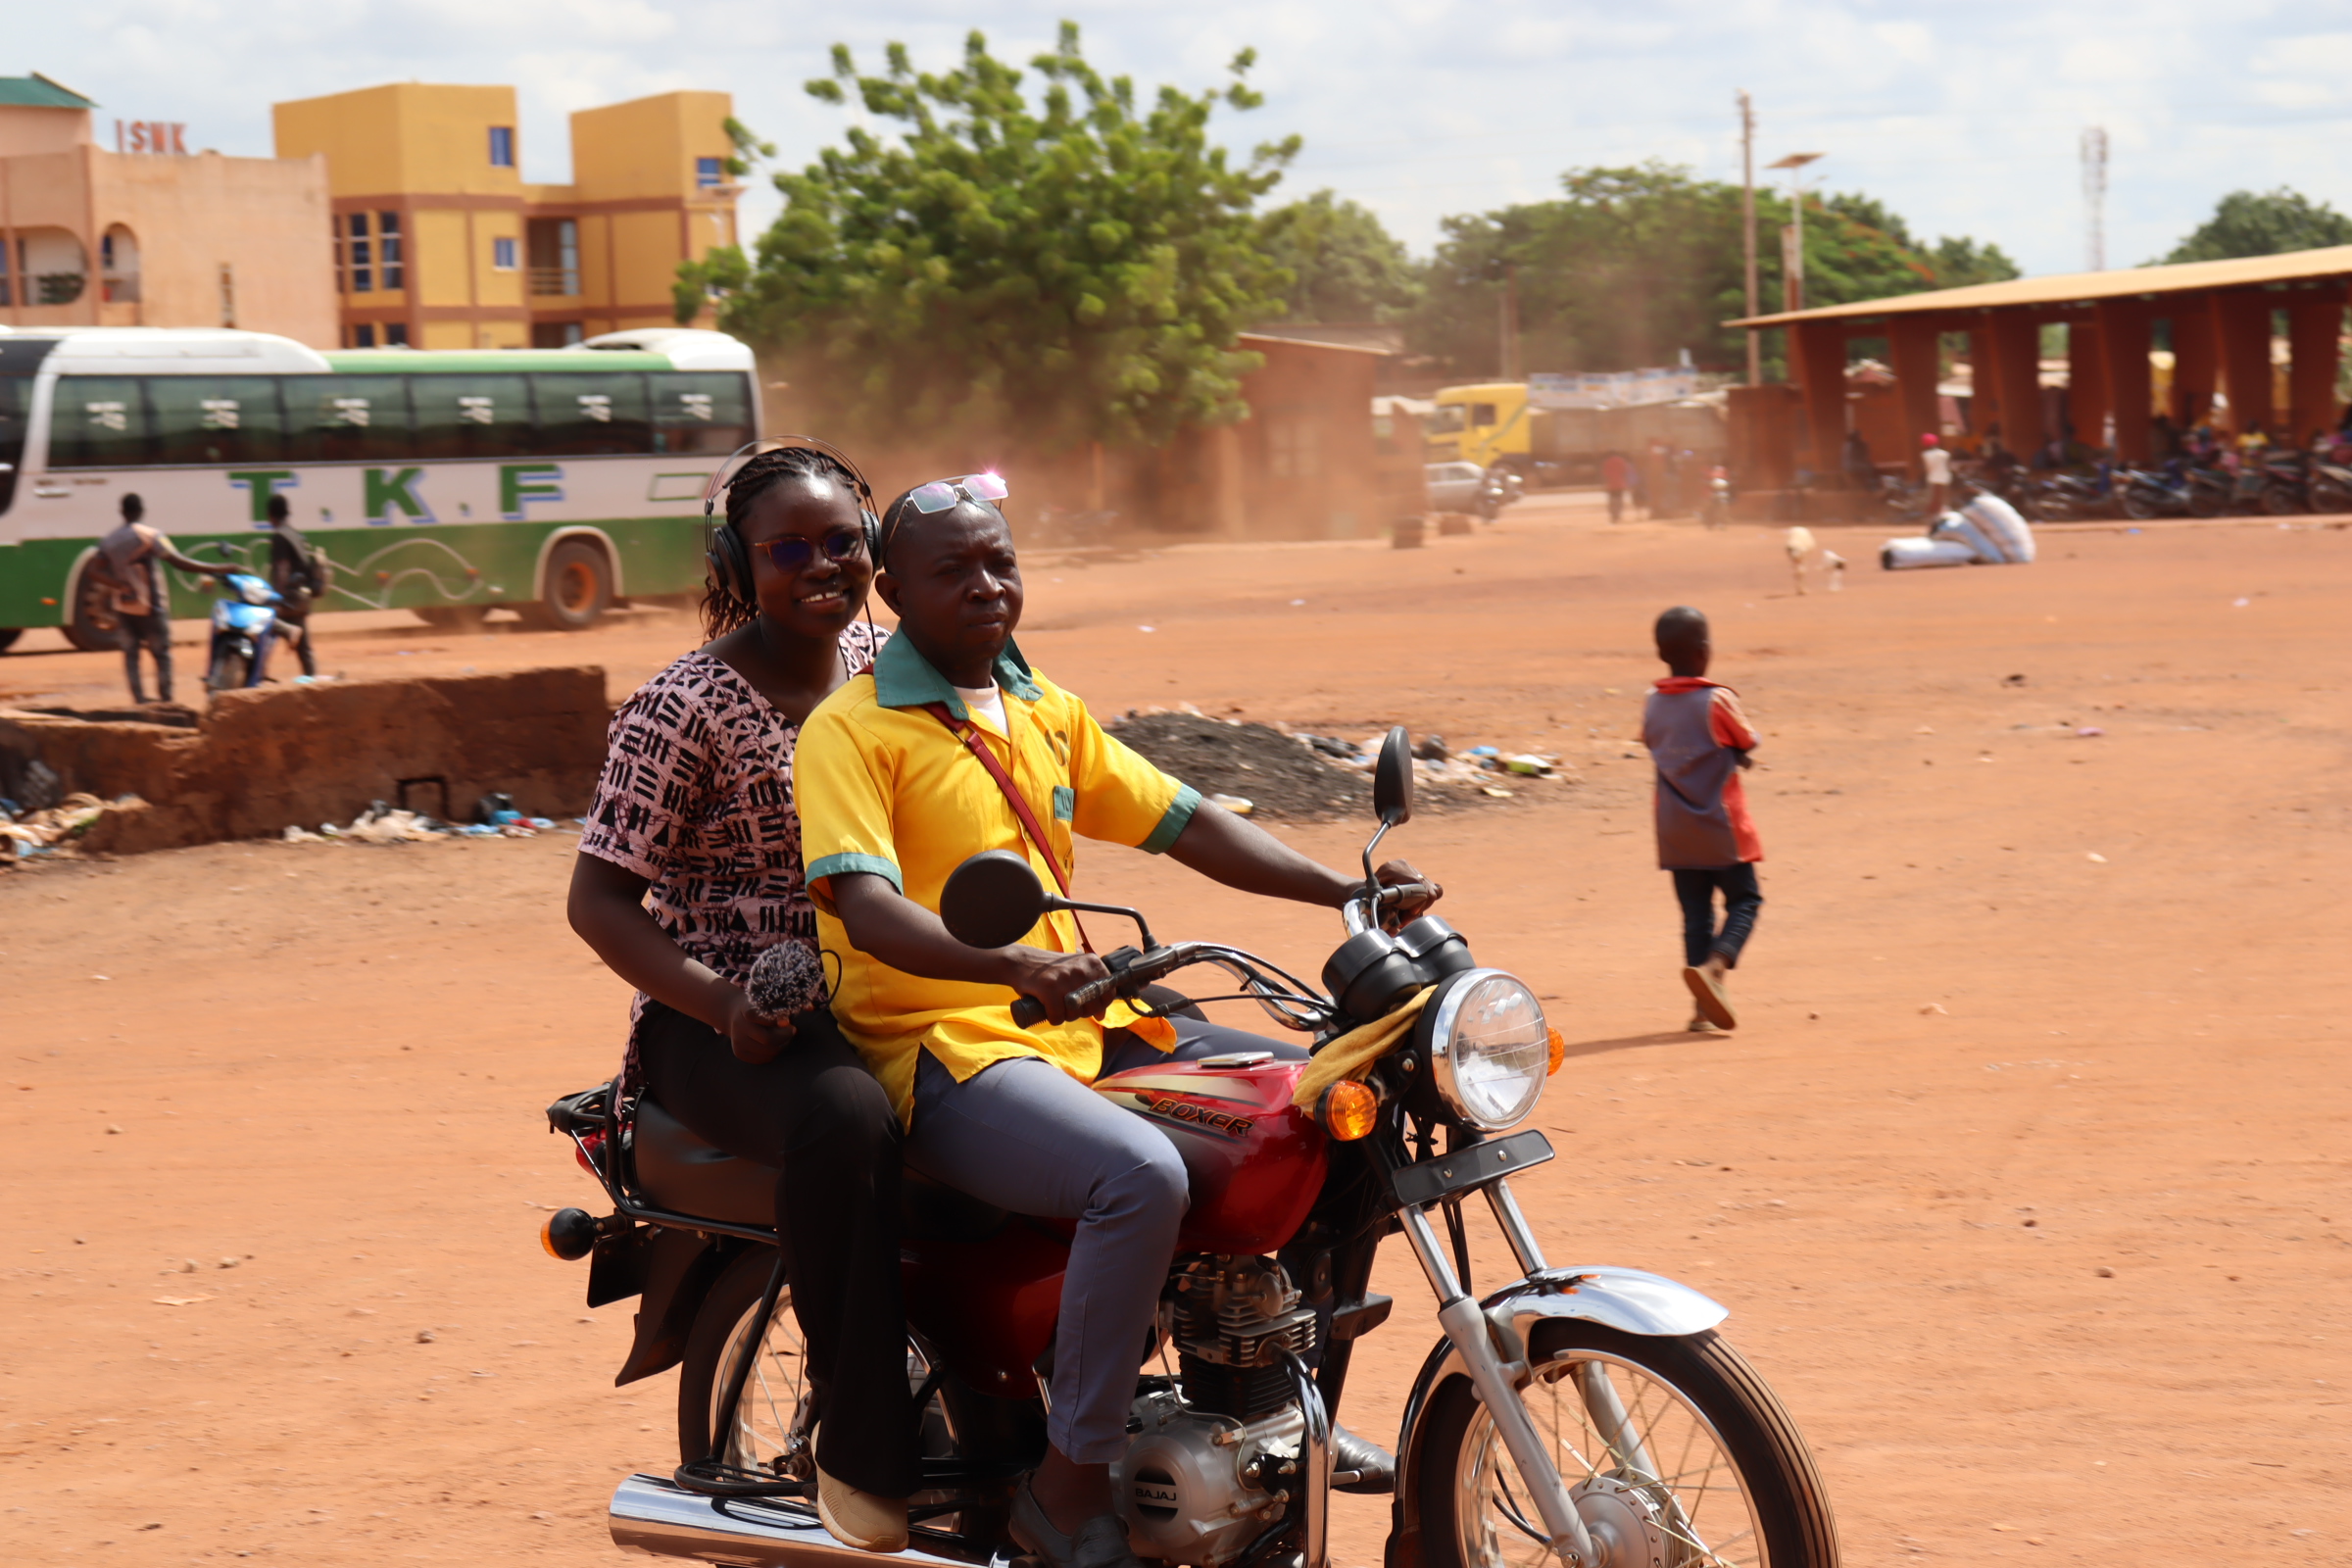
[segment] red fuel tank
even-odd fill
[[[1172,1061],[1099,1080],[1094,1089],[1159,1127],[1179,1151],[1190,1174],[1191,1203],[1177,1242],[1178,1252],[1273,1253],[1298,1231],[1320,1192],[1328,1162],[1328,1136],[1290,1101],[1304,1063],[1274,1061],[1243,1066]],[[1012,1218],[958,1235],[953,1227],[904,1239],[902,1260],[910,1316],[933,1339],[956,1372],[977,1389],[1002,1396],[1026,1397],[1035,1390],[1029,1366],[1053,1338],[1072,1223]]]
[[[1328,1162],[1328,1137],[1311,1117],[1290,1103],[1305,1062],[1273,1060],[1247,1066],[1215,1065],[1210,1062],[1172,1061],[1134,1069],[1097,1081],[1094,1090],[1143,1116],[1167,1135],[1183,1156],[1190,1175],[1191,1203],[1178,1239],[1178,1252],[1272,1253],[1297,1233],[1320,1192]]]

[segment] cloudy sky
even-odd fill
[[[82,0],[13,8],[14,73],[38,70],[100,100],[102,141],[112,116],[187,122],[190,143],[238,155],[270,152],[269,103],[396,79],[512,83],[519,89],[526,177],[566,177],[565,115],[583,107],[684,86],[731,91],[739,113],[796,165],[841,130],[845,116],[800,91],[837,39],[876,62],[885,39],[904,39],[923,65],[946,66],[977,24],[1004,56],[1023,59],[1051,42],[1059,17],[1078,20],[1097,66],[1153,83],[1211,84],[1237,48],[1255,46],[1265,109],[1220,120],[1225,139],[1241,146],[1296,130],[1306,144],[1285,192],[1327,187],[1368,204],[1418,253],[1434,245],[1443,216],[1546,197],[1565,167],[1660,158],[1738,177],[1736,91],[1755,95],[1760,165],[1790,151],[1822,152],[1821,181],[1884,198],[1924,235],[1966,233],[2003,245],[2030,273],[2081,270],[2086,254],[2079,145],[2084,126],[2104,125],[2112,143],[2106,253],[2114,266],[2160,256],[2232,188],[2290,185],[2351,212],[2352,9],[2248,0],[2218,6],[2172,0],[1982,0],[1970,6],[1784,0],[1196,0],[1188,5],[1011,0],[990,7],[886,0],[842,9],[720,0]],[[763,190],[747,214],[763,221],[776,200]]]

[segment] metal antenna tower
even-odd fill
[[[2095,272],[2105,270],[2104,231],[2103,217],[2107,185],[2108,134],[2101,125],[2084,128],[2081,137],[2082,181],[2086,213],[2086,239],[2088,270]]]

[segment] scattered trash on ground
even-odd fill
[[[382,844],[434,841],[460,837],[530,838],[560,828],[554,819],[526,815],[514,808],[511,798],[502,794],[483,797],[477,808],[486,820],[454,824],[421,812],[388,807],[387,803],[376,802],[347,824],[324,823],[315,832],[291,823],[281,833],[282,843],[349,842]],[[563,831],[579,831],[581,824],[576,820]]]
[[[25,803],[0,798],[0,864],[76,851],[77,843],[108,810],[144,805],[136,796],[126,794],[111,802],[80,792],[59,796],[53,788],[33,789],[35,769],[53,781],[57,778],[36,760],[24,769]],[[33,806],[34,800],[44,800],[44,805]]]

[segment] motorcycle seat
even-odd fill
[[[703,1141],[648,1096],[639,1096],[634,1122],[633,1154],[637,1183],[656,1204],[681,1214],[743,1224],[773,1226],[776,1221],[776,1194],[780,1173],[770,1167],[732,1155]]]
[[[638,1185],[655,1203],[679,1214],[772,1227],[779,1172],[766,1165],[734,1156],[702,1140],[647,1095],[638,1099],[632,1144]],[[992,1237],[1006,1221],[1008,1213],[908,1167],[902,1172],[902,1235],[911,1239],[975,1243]]]

